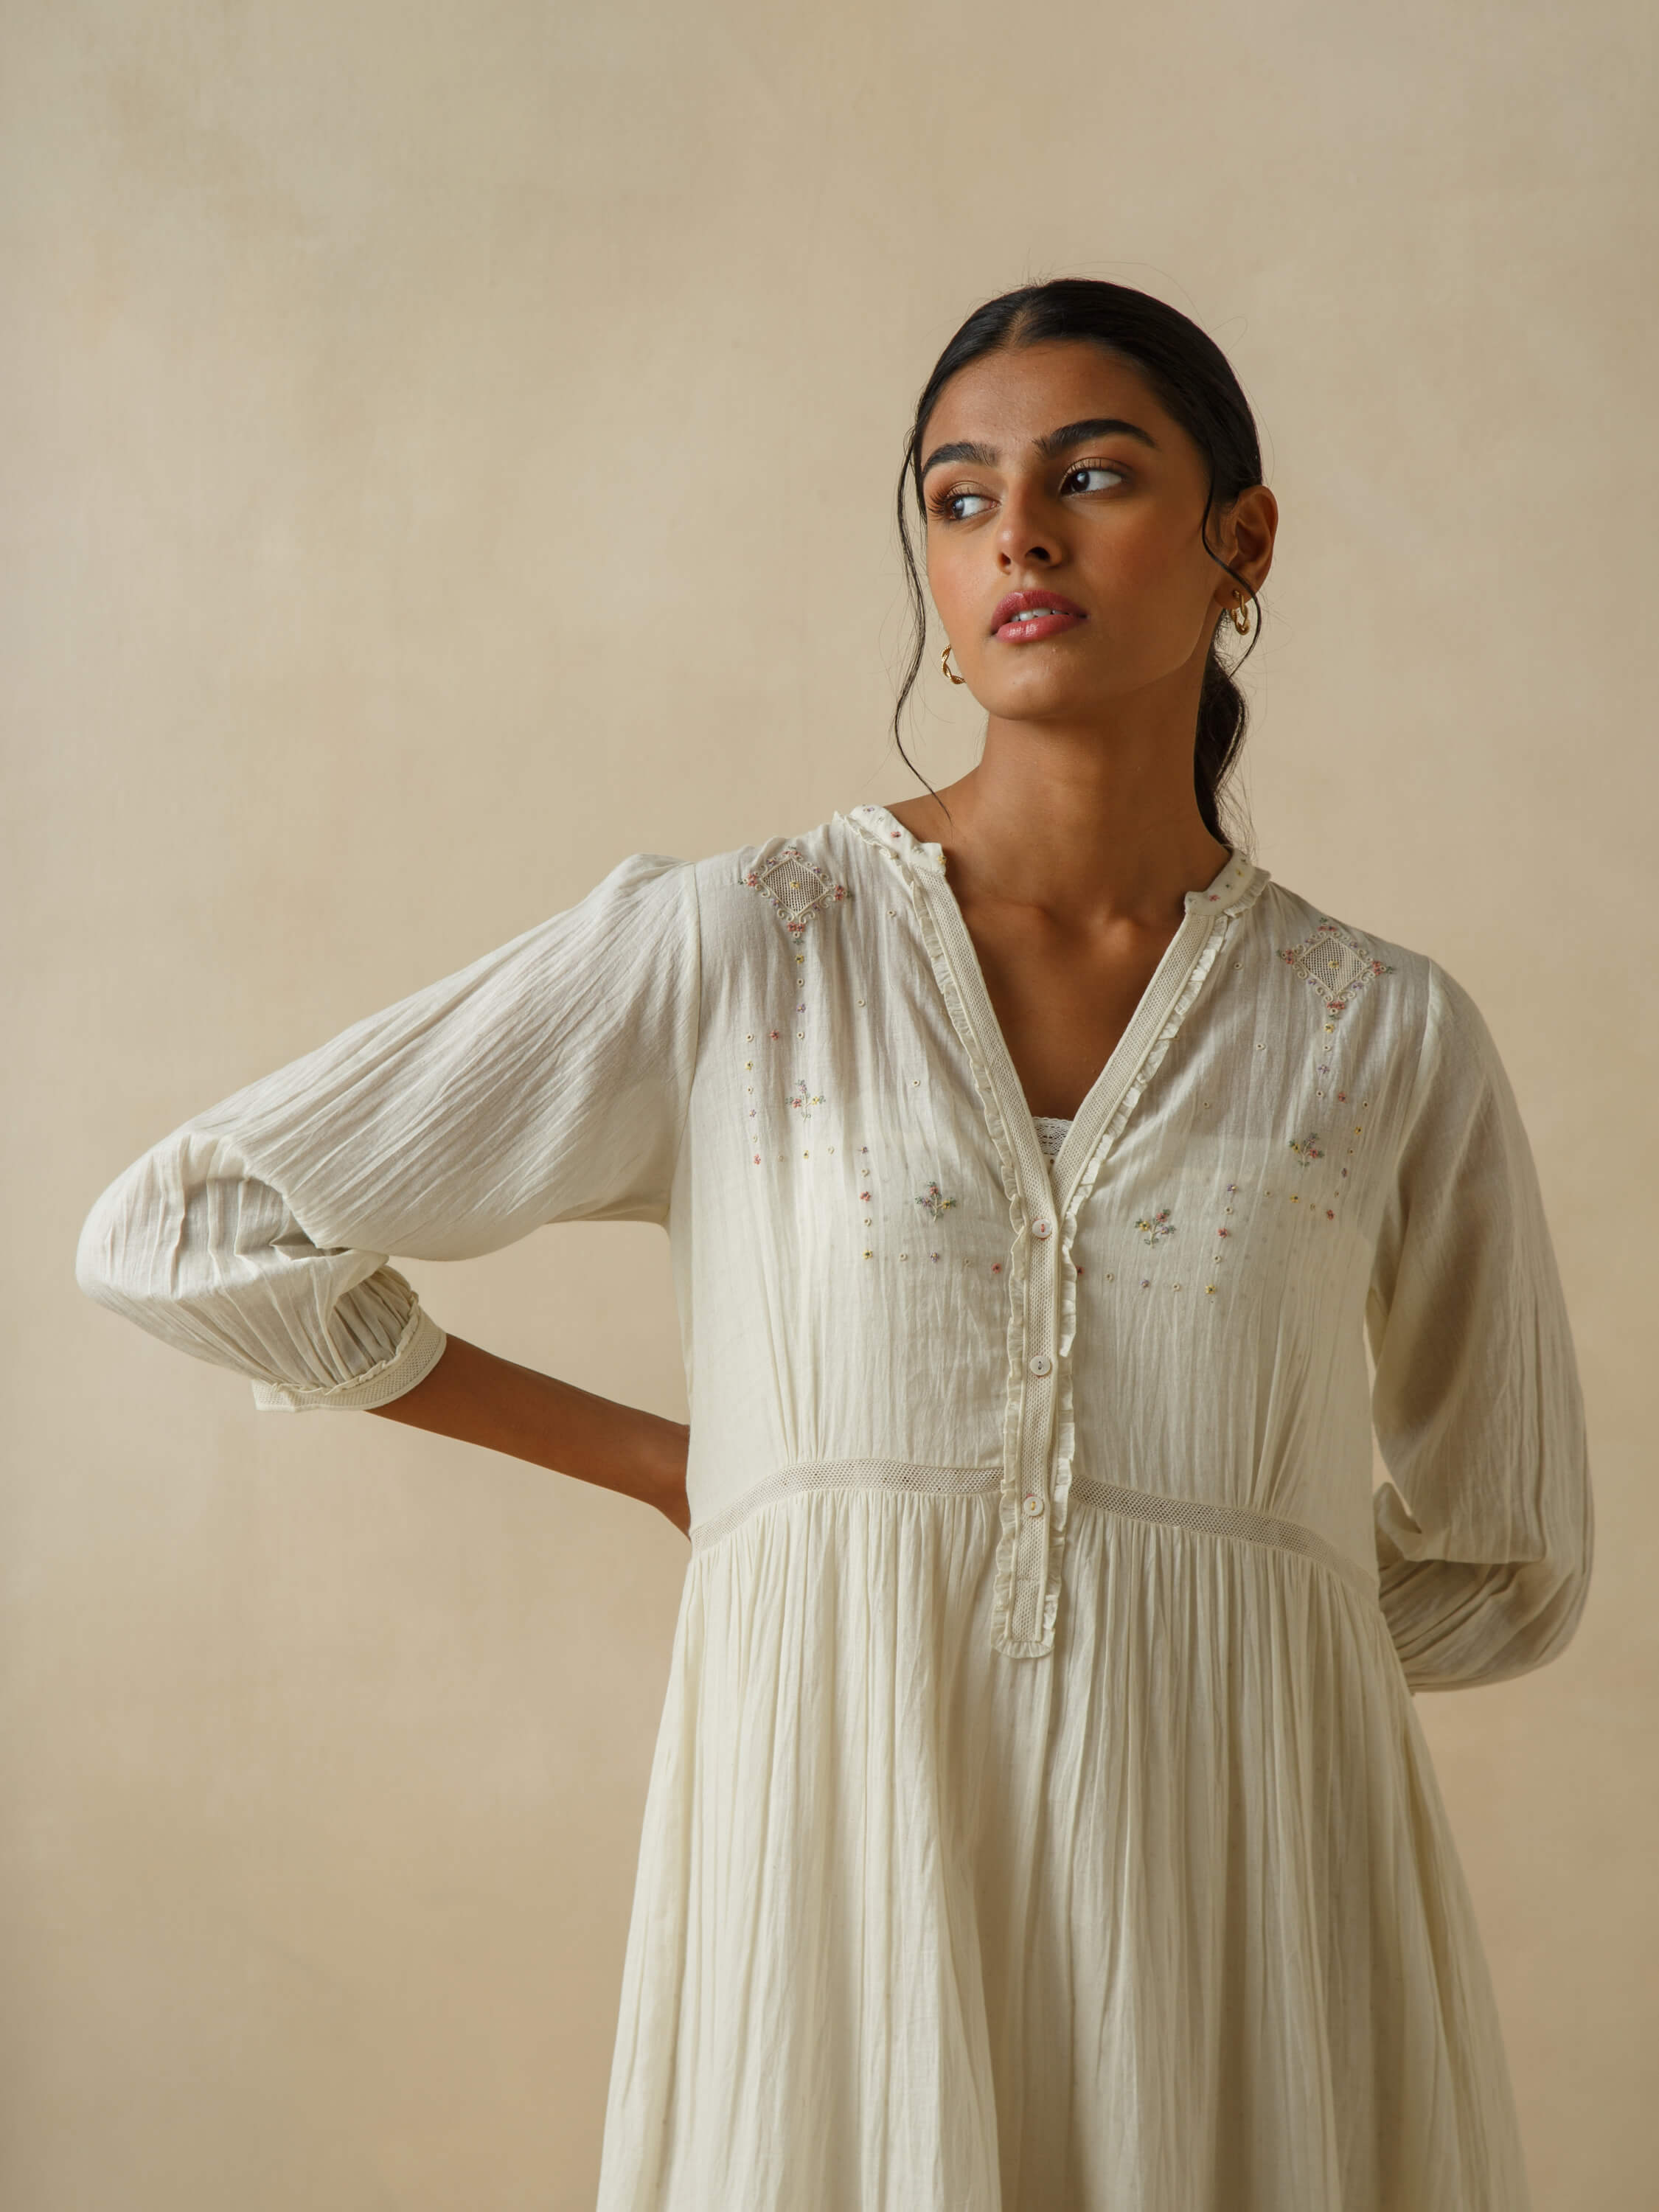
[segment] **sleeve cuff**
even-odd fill
[[[341,1384],[325,1388],[307,1388],[256,1381],[252,1385],[256,1408],[264,1412],[349,1411],[373,1409],[410,1391],[431,1370],[447,1346],[447,1334],[417,1301],[413,1305],[393,1354],[362,1375]]]

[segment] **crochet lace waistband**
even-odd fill
[[[1148,1492],[1073,1475],[1069,1490],[1069,1506],[1115,1514],[1206,1534],[1261,1544],[1308,1558],[1340,1576],[1352,1588],[1375,1601],[1378,1589],[1376,1577],[1304,1524],[1246,1508]],[[756,1512],[791,1496],[817,1491],[859,1488],[924,1496],[997,1498],[1003,1481],[1003,1468],[948,1467],[885,1459],[850,1459],[791,1464],[758,1485],[728,1511],[693,1527],[690,1535],[694,1556],[722,1539]]]

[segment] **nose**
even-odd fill
[[[1028,506],[1024,496],[1017,494],[1007,500],[997,542],[998,562],[1006,572],[1025,567],[1052,565],[1060,556],[1058,542],[1052,527],[1052,516],[1045,522]]]
[[[1051,565],[1057,556],[1052,549],[1039,540],[1027,538],[1010,533],[999,547],[999,561],[1005,570],[1012,571],[1022,567]]]

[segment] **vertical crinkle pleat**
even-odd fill
[[[1272,1547],[1085,1511],[1074,1522],[1066,1702],[1054,1716],[1036,1939],[1029,1943],[1022,2038],[995,2052],[1000,2092],[1024,2114],[1017,2203],[1127,2207],[1129,2212],[1271,2212],[1305,2205],[1357,2212],[1525,2212],[1528,2199],[1498,2021],[1469,1898],[1419,1731],[1380,1614],[1319,1563]],[[1045,2052],[1032,2021],[1061,2024]]]
[[[961,1674],[965,1627],[988,1601],[994,1498],[950,1499],[820,1491],[760,1511],[691,1565],[648,1806],[607,2124],[600,2212],[742,2205],[745,2212],[909,2212],[933,2205],[999,2212],[994,2101],[963,1803],[962,1741],[980,1769]]]
[[[842,1489],[807,1492],[768,1504],[693,1559],[682,1606],[629,1936],[599,2212],[1527,2212],[1528,2198],[1501,2035],[1469,1899],[1412,1705],[1379,1612],[1320,1561],[1264,1544],[1085,1509],[1076,1513],[1054,1665],[1011,1667],[990,1644],[998,1500]]]

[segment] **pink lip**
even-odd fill
[[[994,611],[991,633],[1001,641],[1013,643],[1031,641],[1057,635],[1087,619],[1085,611],[1068,599],[1059,593],[1026,591],[1006,595]],[[1030,608],[1047,608],[1054,611],[1027,618],[1024,611]]]

